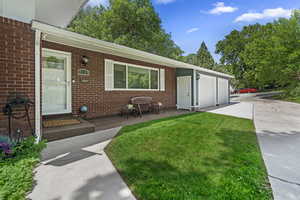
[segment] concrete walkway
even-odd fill
[[[48,143],[48,146],[43,153],[43,162],[36,170],[35,180],[38,181],[32,193],[28,195],[28,198],[34,200],[118,200],[135,200],[135,198],[114,167],[104,151],[105,146],[110,142],[110,139],[116,135],[120,128],[121,127],[97,132],[92,134],[84,135]]]
[[[204,109],[203,110],[211,113],[220,114],[231,116],[248,119],[253,119],[253,103],[247,102],[234,102],[229,105],[227,105],[215,107]]]
[[[270,100],[261,100],[254,101],[255,105],[255,113],[254,120],[260,146],[267,169],[275,200],[300,200],[300,104]]]

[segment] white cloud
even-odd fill
[[[281,18],[288,18],[291,16],[292,12],[292,10],[290,9],[277,8],[273,9],[264,9],[263,12],[259,13],[260,12],[251,12],[245,13],[235,19],[235,22],[249,22],[257,20],[266,19]]]
[[[199,28],[195,27],[196,28],[192,28],[186,31],[186,33],[190,33],[195,32],[199,30]]]
[[[237,10],[239,9],[237,7],[225,6],[225,3],[223,2],[218,2],[214,4],[215,7],[209,11],[209,14],[214,14],[219,15],[225,13],[231,13],[236,11]]]
[[[175,0],[157,0],[155,1],[159,4],[166,4],[171,3],[177,1]]]

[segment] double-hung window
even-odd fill
[[[158,90],[159,88],[159,69],[156,68],[152,68],[141,66],[117,62],[113,62],[111,66],[112,68],[113,66],[112,74],[113,72],[112,78],[113,76],[113,88],[111,89],[119,90],[117,89],[124,90]]]

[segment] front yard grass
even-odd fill
[[[208,113],[197,113],[187,115],[152,121],[135,125],[124,127],[116,138],[111,142],[106,151],[112,161],[137,198],[141,200],[229,200],[245,200],[249,199],[266,200],[272,199],[271,189],[270,189],[265,168],[258,145],[253,122],[249,120],[214,114]]]

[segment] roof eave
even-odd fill
[[[226,78],[234,78],[233,76],[226,74],[207,69],[197,66],[182,62],[172,59],[161,56],[138,50],[128,47],[100,40],[63,29],[61,28],[50,25],[34,20],[32,23],[32,28],[35,30],[39,30],[47,35],[51,35],[54,37],[63,38],[67,45],[67,41],[71,41],[74,43],[83,43],[90,46],[90,50],[97,51],[104,53],[108,52],[110,54],[122,56],[126,56],[133,57],[140,59],[144,61],[149,60],[148,62],[153,62],[157,64],[160,64],[175,68],[184,68],[197,70],[201,72],[207,73],[213,75],[220,76]]]

